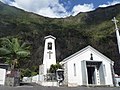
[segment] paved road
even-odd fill
[[[24,85],[26,86],[11,87],[4,86],[0,86],[0,90],[120,90],[120,87],[47,87],[39,86],[35,85],[35,86],[30,85],[32,86],[28,86]]]

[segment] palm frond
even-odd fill
[[[18,55],[21,57],[26,57],[31,54],[30,53],[30,52],[25,50],[23,51],[18,51],[17,54]]]
[[[7,55],[11,53],[8,49],[4,48],[0,48],[0,55],[2,56],[3,55]]]
[[[21,45],[21,49],[22,48],[26,47],[26,43],[25,42]]]
[[[13,38],[12,40],[13,46],[13,51],[16,52],[19,50],[20,46],[20,44],[17,38]]]
[[[13,45],[13,43],[9,40],[11,39],[5,38],[1,38],[1,41],[2,47],[9,49],[11,52],[13,48],[12,49]]]
[[[30,49],[30,46],[26,43],[24,42],[20,47],[21,49],[28,50]]]

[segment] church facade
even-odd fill
[[[95,85],[106,85],[113,86],[113,76],[114,72],[113,68],[114,62],[112,61],[101,53],[92,47],[90,46],[88,46],[86,47],[72,55],[66,58],[62,61],[59,63],[63,66],[64,72],[64,79],[63,84],[69,86],[79,86],[86,85],[84,86]]]
[[[62,82],[63,85],[70,86],[79,86],[86,85],[84,86],[97,85],[105,85],[114,86],[113,81],[114,83],[114,72],[113,68],[114,62],[112,60],[105,56],[101,53],[92,47],[90,46],[88,46],[70,56],[66,58],[62,61],[59,63],[62,65],[64,72],[64,80]],[[56,64],[56,57],[55,44],[55,40],[56,38],[50,35],[45,37],[45,41],[44,52],[43,63],[44,64],[40,65],[39,71],[40,79],[39,81],[43,84],[40,84],[46,86],[46,85],[50,86],[51,85],[47,83],[51,83],[52,86],[53,84],[54,83],[47,81],[46,80],[46,75],[49,74],[48,70],[49,70],[51,65],[54,64]],[[57,85],[57,80],[56,83],[55,81],[56,85]]]

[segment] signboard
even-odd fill
[[[5,85],[5,81],[6,73],[6,69],[4,69],[0,68],[0,85]]]

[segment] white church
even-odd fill
[[[113,86],[113,71],[114,73],[113,68],[114,62],[112,61],[101,53],[92,47],[90,46],[88,46],[86,47],[72,55],[66,58],[62,61],[61,60],[60,64],[63,65],[64,71],[64,79],[63,84],[65,85],[72,86],[76,86],[80,85],[78,86],[85,85],[87,86],[92,85],[108,85]]]
[[[89,86],[93,85],[94,86],[104,85],[110,86],[114,86],[115,82],[114,73],[113,65],[114,67],[114,62],[110,59],[104,55],[94,48],[88,45],[88,46],[84,48],[70,56],[66,58],[60,62],[58,62],[62,65],[64,73],[64,79],[62,83],[63,85],[68,86]],[[44,51],[43,64],[41,65],[39,70],[40,80],[43,84],[41,85],[49,85],[45,83],[49,83],[46,81],[45,80],[45,76],[50,72],[48,72],[52,64],[56,64],[56,57],[55,46],[55,42],[56,38],[53,36],[50,35],[45,37],[45,44]],[[118,42],[118,46],[120,45],[119,41],[120,41],[119,33],[116,22],[118,21],[115,18],[111,21],[114,21],[116,29],[115,28]]]
[[[88,46],[70,56],[61,61],[60,63],[63,67],[64,73],[64,78],[63,85],[72,86],[78,86],[87,85],[85,86],[92,85],[106,85],[113,86],[113,80],[114,80],[113,76],[114,72],[113,68],[114,62],[92,47],[90,46]],[[56,64],[56,59],[55,44],[55,40],[56,38],[50,35],[45,37],[45,43],[44,54],[43,63],[44,64],[40,65],[40,75],[41,75],[45,76],[48,72],[52,64]]]

